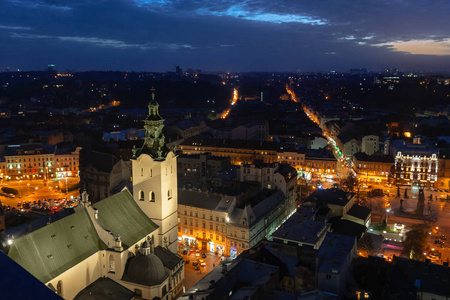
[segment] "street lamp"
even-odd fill
[[[388,215],[390,211],[390,208],[387,208],[386,211],[387,212],[386,215],[386,226],[388,222]]]

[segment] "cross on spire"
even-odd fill
[[[154,102],[155,94],[155,88],[153,87],[151,88],[152,94],[152,99]]]

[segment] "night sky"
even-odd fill
[[[371,0],[263,0],[257,1],[221,0],[133,0],[106,1],[102,0],[0,0],[0,69],[42,70],[49,64],[56,64],[56,69],[95,70],[162,71],[173,70],[175,65],[209,71],[345,71],[351,68],[365,68],[376,71],[388,68],[417,71],[450,71],[450,0]]]

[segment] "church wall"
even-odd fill
[[[156,243],[165,247],[164,237],[167,237],[172,252],[177,253],[177,202],[178,197],[177,182],[177,173],[176,156],[170,151],[164,161],[155,161],[149,156],[145,154],[133,161],[133,196],[136,202],[139,206],[160,228]],[[150,201],[152,191],[155,195],[154,201]],[[144,197],[144,201],[141,200],[140,191],[143,191]]]
[[[161,184],[161,165],[153,160],[150,156],[144,154],[137,159],[133,161],[133,166],[132,170],[133,176],[133,197],[136,202],[143,211],[159,226],[160,225],[156,220],[161,220],[161,203],[160,201],[162,193]],[[155,193],[155,202],[150,202],[150,192]],[[141,202],[139,192],[144,190],[144,200]]]
[[[56,289],[59,281],[61,281],[62,291],[61,296],[65,299],[72,299],[82,290],[87,286],[99,278],[102,274],[106,268],[106,264],[101,264],[102,258],[100,252],[97,252],[88,258],[59,275],[46,283],[47,286],[51,283]]]

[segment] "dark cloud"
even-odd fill
[[[59,0],[0,0],[0,42],[2,49],[0,68],[7,66],[24,69],[41,69],[49,63],[55,63],[58,68],[144,70],[162,71],[171,68],[174,62],[184,67],[197,67],[209,70],[244,71],[249,70],[345,70],[352,67],[364,67],[375,69],[388,67],[411,68],[423,70],[448,70],[450,66],[450,57],[446,51],[450,42],[450,30],[446,14],[450,9],[450,1],[444,0],[427,1],[423,0],[400,1],[390,0],[370,1],[366,0],[348,1],[323,0],[319,1],[289,0],[256,1],[176,0],[81,0],[77,1]]]

